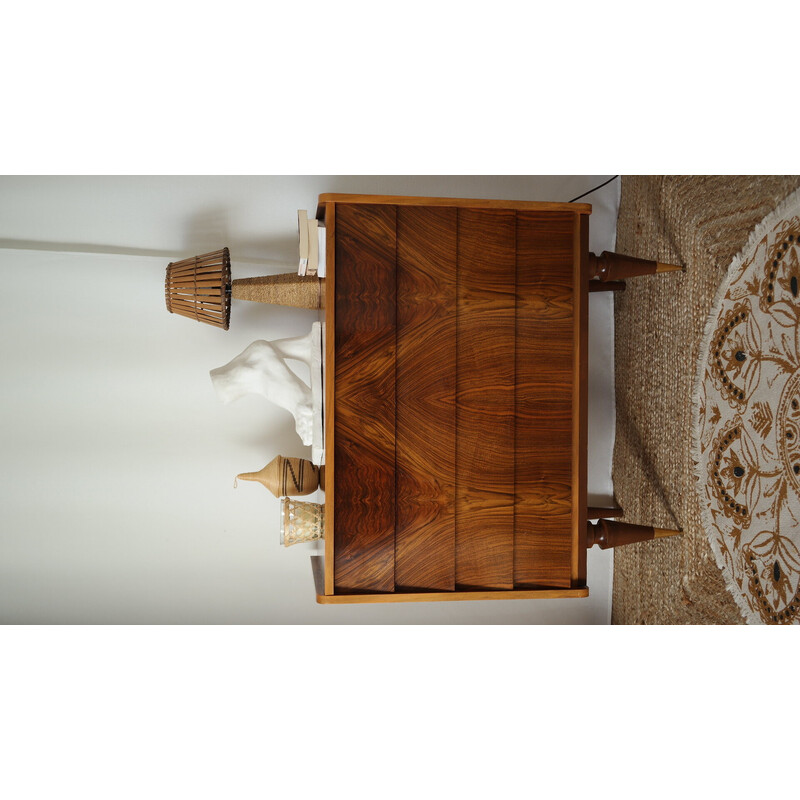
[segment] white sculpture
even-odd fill
[[[296,430],[304,445],[312,445],[313,431],[313,408],[311,387],[297,376],[286,364],[287,359],[305,363],[311,369],[314,347],[319,335],[319,323],[315,323],[308,335],[272,341],[256,340],[225,366],[209,371],[217,395],[226,404],[250,393],[259,394],[274,403],[290,411],[295,418]]]

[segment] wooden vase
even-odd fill
[[[238,474],[237,479],[259,482],[263,485],[277,497],[310,495],[320,487],[320,468],[309,460],[298,458],[285,457],[278,455],[262,469],[256,472],[250,472]]]

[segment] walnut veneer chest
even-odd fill
[[[587,596],[586,565],[588,242],[589,205],[329,194],[320,196],[317,216],[327,230],[323,312],[326,334],[325,361],[326,555],[311,556],[319,603]]]

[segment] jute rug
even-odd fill
[[[798,350],[800,303],[800,192],[795,192],[756,228],[742,253],[733,259],[709,317],[701,349],[693,405],[694,409],[693,452],[703,523],[712,548],[733,597],[749,622],[783,623],[800,621],[800,430],[800,354]]]
[[[615,365],[617,420],[613,467],[615,493],[628,522],[683,529],[684,535],[630,546],[614,551],[613,624],[643,623],[656,624],[743,623],[746,618],[728,590],[705,531],[692,454],[693,392],[704,330],[720,286],[734,257],[743,250],[754,228],[800,185],[800,176],[758,177],[693,177],[636,176],[623,178],[616,251],[666,262],[687,264],[687,273],[671,273],[629,280],[626,291],[615,295]]]

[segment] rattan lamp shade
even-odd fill
[[[231,297],[231,270],[229,249],[226,247],[220,250],[170,263],[167,268],[165,283],[166,306],[169,311],[227,330],[229,326]]]

